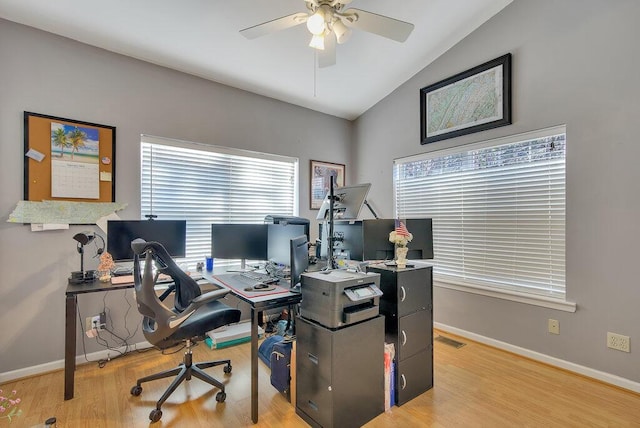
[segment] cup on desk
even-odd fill
[[[208,272],[212,272],[214,263],[213,258],[209,256],[208,256],[206,257],[205,258],[206,265],[206,269]]]

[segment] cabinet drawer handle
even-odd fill
[[[405,332],[406,331],[402,330],[402,343],[403,347],[405,345],[407,341],[407,337]]]
[[[315,411],[318,411],[319,409],[317,404],[311,400],[308,400],[308,403],[311,408]]]
[[[402,286],[400,287],[401,295],[401,299],[400,297],[401,302],[404,302],[406,298],[406,292],[404,286]]]
[[[406,386],[406,379],[404,374],[401,375],[402,383],[401,389],[404,390]]]

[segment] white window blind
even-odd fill
[[[399,218],[427,217],[433,219],[435,277],[441,281],[465,286],[500,289],[528,293],[561,299],[565,298],[565,171],[566,131],[564,125],[529,133],[396,160],[394,164],[394,186],[396,214]]]
[[[173,140],[143,135],[141,141],[141,217],[152,214],[159,219],[187,219],[186,263],[191,264],[202,261],[211,252],[211,223],[263,223],[266,215],[297,215],[298,199],[297,191],[298,173],[298,159],[294,158]]]

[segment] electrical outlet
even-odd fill
[[[560,334],[559,327],[559,321],[557,320],[552,319],[548,319],[548,332],[554,334]]]
[[[626,352],[630,352],[630,337],[615,333],[607,332],[607,347],[621,351]]]
[[[94,329],[99,330],[103,330],[105,323],[101,321],[101,314],[90,317],[86,317],[86,331],[89,331]]]

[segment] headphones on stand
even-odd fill
[[[103,237],[96,233],[90,231],[86,231],[75,234],[73,238],[77,243],[77,252],[81,255],[80,271],[71,272],[71,276],[69,279],[69,283],[74,284],[78,284],[95,281],[96,275],[96,271],[94,270],[84,271],[84,246],[93,241],[95,244],[95,238],[98,237],[102,244],[98,247],[96,242],[96,254],[94,258],[99,256],[105,251],[105,242]]]

